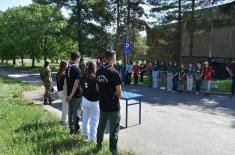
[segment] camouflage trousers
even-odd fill
[[[51,93],[51,89],[52,85],[49,83],[44,83],[45,90],[44,99],[44,104],[47,104],[48,102],[51,103],[52,102]]]

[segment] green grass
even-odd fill
[[[21,64],[17,63],[14,67],[10,62],[9,64],[5,64],[4,62],[4,64],[0,64],[0,68],[1,66],[4,67],[13,67],[17,69],[21,69],[34,71],[38,71],[42,69],[43,65],[43,61],[38,62],[40,63],[35,63],[35,67],[33,69],[30,63],[29,62],[25,63],[25,64],[22,68]],[[50,67],[53,72],[57,72],[59,67],[59,64],[57,63],[52,63],[50,66]]]
[[[22,83],[17,81],[13,81],[6,78],[0,76],[0,154],[15,155],[26,155],[37,154],[41,155],[52,154],[70,154],[87,155],[94,154],[95,148],[95,144],[89,144],[84,140],[80,134],[76,135],[69,135],[67,127],[60,125],[59,119],[53,116],[45,110],[40,106],[34,105],[28,102],[23,98],[22,93],[24,91],[32,90],[38,87],[31,85]],[[106,143],[104,150],[97,154],[104,155],[109,155],[110,153]],[[127,151],[122,151],[122,154],[135,154]]]
[[[231,80],[214,80],[216,81],[212,81],[212,86],[211,90],[216,93],[230,93],[231,91],[231,87],[232,83]],[[145,75],[143,84],[146,86],[148,86],[148,76],[146,76]],[[204,82],[202,82],[202,90],[205,90]],[[161,80],[158,80],[158,84],[160,87],[161,83]],[[133,75],[132,77],[132,83],[134,80]],[[185,82],[185,86],[186,88],[186,84]]]

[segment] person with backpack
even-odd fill
[[[104,134],[107,122],[109,121],[110,127],[109,144],[110,151],[114,154],[118,154],[118,149],[117,145],[118,141],[118,135],[120,128],[120,121],[121,117],[120,112],[120,98],[122,94],[122,89],[121,85],[122,83],[118,71],[115,70],[114,65],[116,61],[116,55],[115,51],[106,51],[106,64],[98,70],[96,74],[98,91],[99,93],[100,117],[97,132],[97,151],[98,151],[102,150],[103,146],[103,142]]]
[[[96,86],[97,81],[96,78],[96,67],[95,63],[91,62],[87,62],[87,67],[85,71],[85,75],[82,78],[82,80],[81,85],[83,90],[82,109],[83,109],[82,126],[83,135],[88,141],[93,142],[95,141],[96,137],[97,130],[99,119],[100,112],[99,108],[99,104],[98,93]],[[88,122],[90,127],[88,132]]]
[[[78,110],[79,111],[81,111],[82,91],[80,83],[81,84],[82,73],[79,67],[79,64],[81,56],[79,52],[72,52],[71,55],[71,59],[70,64],[66,70],[65,73],[65,82],[64,86],[65,94],[67,95],[66,100],[67,103],[68,101],[68,114],[69,124],[70,134],[77,134],[80,128],[79,123],[79,119],[81,118],[77,117]]]
[[[46,59],[44,64],[44,68],[42,69],[40,73],[40,77],[43,83],[45,89],[44,100],[44,105],[52,104],[52,100],[53,102],[51,95],[52,87],[52,83],[51,72],[50,65],[51,61],[48,59]]]
[[[58,97],[61,99],[62,103],[62,113],[61,120],[62,124],[67,124],[68,122],[68,103],[66,101],[66,94],[64,92],[64,88],[65,74],[65,70],[66,70],[68,66],[68,62],[63,60],[60,63],[59,69],[56,75],[57,88],[58,92]]]

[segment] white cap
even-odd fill
[[[206,61],[205,60],[204,65],[208,65],[209,63],[210,62]]]

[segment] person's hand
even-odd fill
[[[67,95],[66,100],[68,103],[72,100],[72,96],[68,96]]]

